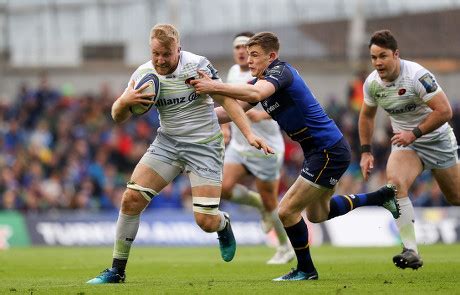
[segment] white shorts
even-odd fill
[[[153,168],[165,181],[170,182],[181,172],[192,172],[198,176],[213,181],[211,182],[222,183],[222,176],[224,152],[224,143],[222,133],[217,134],[211,141],[204,143],[186,143],[177,141],[171,137],[160,132],[139,162]],[[155,164],[155,160],[177,167],[176,171],[169,169],[165,169],[161,167],[155,167],[161,165]]]
[[[283,163],[284,153],[279,153],[268,155],[266,155],[262,152],[258,153],[250,152],[240,152],[235,149],[230,147],[226,149],[224,163],[234,163],[243,165],[250,173],[259,179],[263,181],[272,181],[278,179],[280,176],[280,170]]]
[[[456,139],[452,128],[448,128],[430,141],[425,141],[421,142],[417,140],[410,145],[405,147],[392,145],[392,151],[401,150],[414,150],[421,160],[426,170],[437,169],[443,169],[451,167],[457,164],[458,160],[458,155],[457,151],[458,147]]]

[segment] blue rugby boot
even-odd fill
[[[293,268],[289,273],[280,277],[273,279],[273,281],[291,281],[310,280],[318,280],[318,274],[316,270],[313,271],[309,273],[304,272]]]
[[[103,271],[96,277],[86,282],[88,284],[98,284],[117,283],[124,283],[126,276],[123,272],[123,274],[119,274],[116,268],[109,268],[111,269],[106,269]]]
[[[224,214],[226,221],[226,225],[224,229],[220,231],[217,232],[218,236],[220,250],[222,259],[227,262],[231,261],[234,258],[236,250],[236,243],[233,232],[231,226],[229,217],[228,213],[224,212],[222,213]]]
[[[382,207],[383,207],[389,211],[392,215],[394,219],[395,219],[399,218],[401,214],[400,212],[400,208],[396,198],[397,192],[396,186],[392,184],[386,184],[386,185],[379,189],[379,193],[380,192],[383,194],[384,198],[384,203],[383,201]]]

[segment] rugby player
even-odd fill
[[[246,102],[242,105],[245,110],[249,110],[260,102],[264,109],[294,141],[298,142],[302,148],[305,158],[300,175],[284,196],[279,205],[279,216],[297,256],[297,267],[287,274],[273,280],[277,281],[318,280],[318,274],[310,255],[307,225],[301,215],[302,211],[306,210],[308,220],[315,223],[343,215],[360,206],[382,206],[389,210],[395,218],[399,217],[399,210],[396,203],[394,186],[389,184],[374,192],[354,195],[333,195],[335,185],[349,166],[351,155],[349,144],[333,121],[327,115],[295,68],[289,64],[278,59],[280,45],[277,36],[270,32],[261,32],[250,38],[246,45],[249,54],[248,63],[253,79],[250,84],[238,84],[216,83],[204,74],[200,73],[201,78],[191,82],[198,93],[219,94],[233,97]],[[222,123],[230,119],[221,107],[217,110],[219,119]]]
[[[392,149],[386,166],[387,182],[396,185],[398,193],[397,198],[402,215],[396,220],[403,246],[403,252],[393,257],[394,264],[400,268],[419,269],[423,264],[417,248],[414,226],[415,219],[413,207],[407,193],[417,177],[425,170],[430,170],[438,183],[441,190],[451,205],[460,205],[460,171],[457,152],[458,146],[452,129],[447,122],[452,118],[452,110],[447,97],[432,73],[417,63],[401,59],[396,39],[388,29],[374,32],[369,43],[370,55],[372,64],[375,69],[367,78],[363,87],[364,91],[364,100],[359,119],[359,131],[361,147],[361,160],[360,165],[364,179],[367,180],[374,165],[374,160],[371,149],[371,142],[374,129],[374,122],[378,106],[385,110],[390,118],[394,135],[391,139]]]
[[[181,50],[179,34],[174,26],[167,24],[158,24],[152,28],[150,35],[151,60],[140,66],[136,72],[145,69],[153,69],[160,79],[161,89],[156,105],[160,116],[160,127],[155,139],[135,168],[122,198],[116,229],[112,267],[103,271],[100,275],[88,281],[89,284],[119,283],[125,281],[125,270],[131,246],[138,231],[141,213],[153,198],[181,172],[187,173],[190,179],[195,222],[206,232],[217,232],[219,240],[222,259],[230,262],[235,255],[236,245],[228,214],[219,210],[224,152],[223,138],[214,108],[214,104],[210,96],[195,93],[195,89],[186,82],[197,76],[197,69],[214,80],[220,81],[217,71],[205,57]],[[262,140],[251,132],[249,120],[236,100],[218,95],[212,96],[229,114],[251,145],[268,153],[273,151]],[[133,78],[124,92],[112,105],[112,116],[115,122],[120,123],[131,117],[130,106],[139,103],[153,103],[148,99],[153,93],[141,93],[147,84],[135,90]]]

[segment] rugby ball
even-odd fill
[[[138,72],[140,73],[135,73],[133,78],[135,83],[134,88],[138,89],[145,84],[148,83],[149,86],[142,91],[142,93],[154,93],[154,96],[151,96],[149,99],[155,102],[159,96],[160,90],[160,82],[158,76],[154,73],[153,69],[144,69]],[[132,106],[130,108],[131,113],[138,116],[144,114],[150,110],[153,104],[140,103]]]

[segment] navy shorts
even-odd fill
[[[336,144],[329,148],[320,150],[316,149],[304,151],[304,155],[305,159],[303,163],[303,167],[301,173],[302,177],[319,186],[331,189],[335,186],[350,164],[351,158],[351,149],[346,139],[343,136]]]

